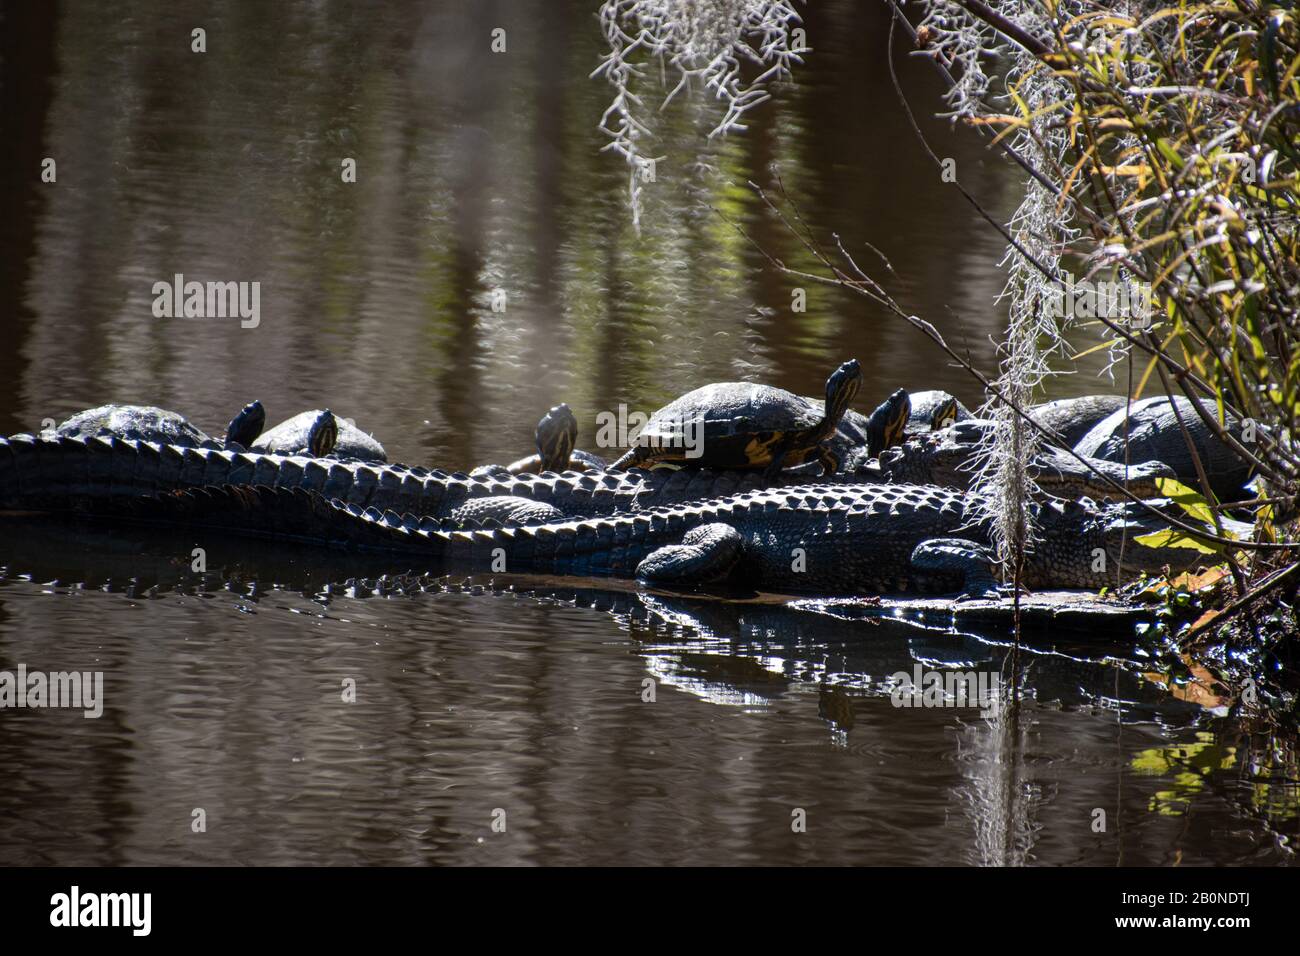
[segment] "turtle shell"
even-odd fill
[[[109,404],[76,413],[54,429],[54,433],[60,436],[77,437],[114,436],[125,439],[154,442],[189,447],[195,447],[214,444],[212,439],[179,413],[152,406]]]
[[[591,470],[604,471],[608,466],[608,462],[604,457],[576,448],[570,455],[570,470]]]
[[[814,427],[824,419],[821,404],[776,387],[749,383],[713,383],[687,393],[657,411],[638,435],[636,443],[659,449],[651,457],[666,461],[688,460],[705,467],[724,468],[754,467],[771,461],[772,449],[791,432]],[[802,463],[812,449],[790,449],[783,462],[788,466]],[[684,439],[698,439],[698,447],[690,450],[684,446]]]
[[[252,446],[252,450],[287,455],[307,454],[309,433],[322,410],[309,410],[294,416],[260,435]],[[357,428],[354,421],[337,416],[338,438],[332,454],[340,458],[351,458],[364,461],[387,462],[387,457],[383,446],[371,436]]]
[[[969,410],[951,394],[943,390],[934,390],[908,392],[911,403],[911,414],[905,433],[910,436],[930,433],[931,423],[935,413],[950,401],[956,401],[957,411],[955,420],[959,422],[969,420],[973,417]]]

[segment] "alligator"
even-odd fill
[[[1239,501],[1250,495],[1243,487],[1251,477],[1252,465],[1229,445],[1212,432],[1189,399],[1178,394],[1173,400],[1165,396],[1143,399],[1121,407],[1099,422],[1078,441],[1074,449],[1081,454],[1116,462],[1146,462],[1156,460],[1166,463],[1182,482],[1202,491],[1197,457],[1216,498],[1222,501]],[[1243,441],[1243,421],[1229,411],[1223,420],[1225,429],[1238,443]],[[1200,407],[1210,419],[1219,420],[1217,404],[1210,399],[1199,399]],[[1195,454],[1188,446],[1189,435],[1195,448]]]
[[[632,578],[675,588],[735,580],[762,590],[827,594],[934,593],[992,596],[999,592],[992,571],[989,528],[981,516],[979,495],[931,486],[811,484],[788,488],[768,488],[692,504],[657,507],[629,514],[551,521],[529,526],[502,526],[492,519],[479,523],[364,508],[304,490],[250,485],[200,488],[117,500],[122,517],[342,548],[415,554],[430,565],[446,569]],[[1041,538],[1026,559],[1022,581],[1029,588],[1098,588],[1139,571],[1188,568],[1197,560],[1195,550],[1137,545],[1132,536],[1167,529],[1169,525],[1146,509],[1130,504],[1097,505],[1086,499],[1080,502],[1047,501],[1030,507]]]
[[[1064,447],[1073,447],[1099,422],[1127,404],[1125,395],[1097,394],[1073,398],[1056,400],[1033,406],[1028,410],[1030,417],[1050,434],[1054,436],[1057,443]]]
[[[966,488],[971,485],[982,438],[991,423],[978,419],[969,419],[932,434],[920,436],[881,453],[877,466],[869,465],[858,472],[872,475],[873,480],[933,484],[955,488]],[[1173,468],[1154,460],[1127,466],[1111,461],[1085,457],[1086,465],[1056,446],[1041,445],[1030,463],[1030,471],[1039,487],[1046,494],[1067,499],[1087,497],[1097,500],[1122,500],[1127,497],[1105,479],[1109,479],[1139,498],[1161,497],[1158,479],[1175,477]]]
[[[300,488],[355,505],[437,517],[498,517],[503,520],[546,520],[558,517],[593,517],[732,495],[772,486],[789,487],[808,483],[809,477],[785,472],[769,480],[762,472],[661,468],[629,471],[467,475],[413,466],[171,445],[107,436],[17,436],[0,439],[0,510],[96,512],[100,500],[115,496],[148,495],[205,486],[257,484],[282,488]],[[884,482],[934,483],[965,487],[970,478],[957,464],[969,455],[969,446],[961,446],[959,455],[929,451],[935,446],[910,444],[855,472],[815,478],[821,484]],[[1040,479],[1046,491],[1065,497],[1082,492],[1105,498],[1112,490],[1061,453],[1054,469],[1042,468]],[[1139,495],[1157,495],[1155,490],[1135,481],[1143,472],[1130,467],[1130,488]],[[1101,465],[1122,475],[1122,465]],[[1160,472],[1155,463],[1144,470]]]
[[[150,495],[211,485],[261,485],[309,490],[352,505],[451,518],[469,502],[508,499],[520,508],[532,504],[546,505],[535,517],[593,517],[675,503],[719,497],[766,487],[763,472],[660,468],[622,472],[576,472],[508,475],[486,474],[473,476],[414,466],[165,445],[110,436],[81,437],[21,435],[0,439],[0,510],[96,512],[104,499],[134,495]],[[777,480],[791,484],[805,483],[807,478],[781,475]],[[850,476],[833,476],[832,481],[862,481]]]

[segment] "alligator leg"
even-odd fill
[[[992,573],[992,556],[987,548],[969,539],[957,538],[937,538],[924,541],[917,545],[911,554],[911,564],[919,570],[960,574],[965,580],[958,600],[985,599],[995,599],[1001,596],[999,585]]]
[[[684,535],[681,544],[664,546],[653,551],[637,566],[636,575],[639,579],[652,583],[686,585],[698,585],[717,581],[726,577],[735,566],[743,550],[743,538],[732,526],[720,523],[709,523],[692,529]]]

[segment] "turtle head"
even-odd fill
[[[309,431],[307,441],[307,449],[310,455],[317,457],[324,457],[329,455],[334,451],[338,437],[338,429],[337,420],[330,410],[324,409],[316,418]]]
[[[885,449],[900,444],[904,439],[904,435],[911,413],[911,403],[909,394],[905,389],[899,388],[871,413],[867,421],[868,445],[868,455],[874,459]]]
[[[856,395],[862,383],[862,373],[857,359],[851,359],[840,366],[827,380],[826,391],[825,418],[830,428],[834,429]]]
[[[225,439],[227,445],[236,444],[246,448],[250,447],[264,429],[266,417],[264,408],[259,400],[254,400],[243,408],[229,423]]]
[[[576,444],[578,424],[568,404],[562,403],[550,409],[540,420],[535,431],[535,440],[540,462],[540,471],[562,472],[568,469],[572,453]]]
[[[956,423],[959,412],[959,405],[957,399],[950,395],[933,410],[929,424],[931,431],[938,431]]]

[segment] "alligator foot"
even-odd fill
[[[911,556],[911,564],[919,570],[959,574],[963,576],[964,584],[956,599],[960,601],[975,600],[995,600],[1002,597],[1002,591],[992,572],[992,556],[988,548],[968,539],[956,538],[937,538],[924,541],[915,547]]]
[[[636,570],[637,578],[650,583],[675,585],[697,585],[718,581],[726,577],[735,566],[743,550],[743,537],[733,528],[726,524],[712,523],[693,528],[683,538],[681,544],[665,546],[657,549],[640,562]]]
[[[977,580],[973,584],[968,577],[967,583],[963,590],[954,596],[955,602],[962,603],[970,601],[981,600],[991,601],[1009,598],[1015,594],[1012,586],[999,583],[992,579],[982,582]]]

